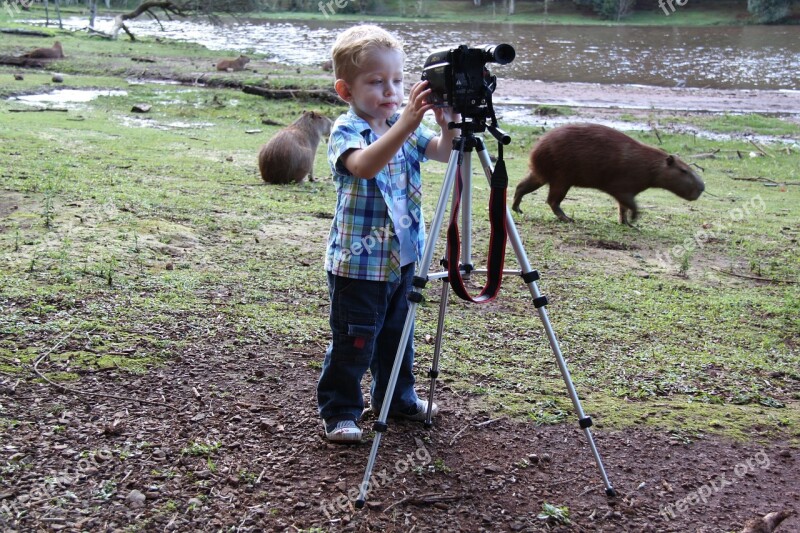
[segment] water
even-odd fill
[[[28,105],[38,105],[61,104],[69,106],[72,104],[81,104],[89,102],[101,96],[109,97],[112,96],[122,96],[127,95],[127,92],[122,90],[104,90],[82,89],[62,89],[51,92],[40,94],[17,96],[9,98],[9,101],[22,103]]]
[[[523,25],[501,23],[387,22],[381,24],[405,40],[410,74],[417,77],[431,49],[457,45],[507,42],[517,49],[517,59],[510,65],[493,67],[494,72],[504,78],[568,82],[608,83],[720,88],[800,90],[800,26],[671,27]],[[334,21],[254,21],[218,26],[200,21],[163,21],[164,31],[153,21],[143,19],[128,22],[134,33],[201,43],[211,49],[264,54],[276,61],[300,65],[320,64],[327,59],[335,35],[354,23]],[[74,28],[86,27],[85,18],[67,19],[67,26]],[[107,18],[98,20],[97,29],[109,31],[113,21]]]

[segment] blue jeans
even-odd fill
[[[350,419],[359,420],[364,407],[361,380],[368,368],[372,374],[371,403],[375,406],[382,405],[409,307],[407,297],[412,288],[414,263],[402,268],[401,279],[396,283],[370,281],[336,276],[328,272],[328,283],[330,299],[330,324],[332,332],[332,341],[327,349],[317,389],[319,413],[324,420]],[[403,359],[389,411],[406,411],[416,404],[413,369],[414,355],[412,322],[411,334],[405,347]]]

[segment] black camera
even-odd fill
[[[428,101],[438,107],[450,107],[465,117],[480,120],[491,116],[491,96],[496,87],[496,76],[492,75],[486,67],[487,63],[509,64],[515,58],[515,49],[510,45],[506,44],[474,46],[473,48],[463,45],[456,48],[439,49],[430,54],[423,67],[422,79],[428,81],[431,93]]]

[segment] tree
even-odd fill
[[[588,6],[592,7],[594,11],[603,17],[609,19],[613,19],[617,21],[631,13],[636,4],[636,0],[573,0],[576,5],[581,6]]]
[[[760,23],[774,23],[783,21],[789,16],[790,8],[793,0],[748,0],[748,10],[755,18]]]

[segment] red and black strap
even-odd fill
[[[490,237],[487,267],[487,279],[486,284],[479,295],[475,297],[469,295],[463,281],[460,262],[460,234],[457,221],[460,208],[461,193],[463,186],[460,166],[457,171],[452,213],[447,233],[447,258],[448,276],[452,289],[460,298],[475,303],[485,303],[494,299],[497,295],[501,286],[507,238],[506,217],[506,195],[508,183],[508,178],[502,152],[502,145],[500,145],[498,159],[491,177],[490,188],[489,213],[490,221]]]

